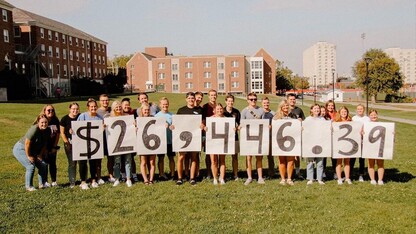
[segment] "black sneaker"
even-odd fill
[[[191,185],[196,185],[196,181],[193,179],[191,179],[190,182]]]
[[[176,185],[182,185],[183,183],[184,182],[180,179],[176,181]]]

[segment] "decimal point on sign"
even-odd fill
[[[321,154],[323,150],[324,149],[320,146],[317,145],[312,148],[312,152],[315,154]]]

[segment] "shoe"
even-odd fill
[[[132,187],[132,181],[129,179],[127,179],[126,183],[127,187]]]
[[[338,179],[337,181],[338,185],[342,185],[343,184],[343,180],[342,179]]]
[[[257,182],[259,184],[265,184],[265,180],[263,178],[259,178]]]
[[[300,173],[298,174],[297,175],[298,179],[300,180],[304,180],[304,178]]]
[[[136,184],[136,182],[140,182],[139,181],[137,174],[136,173],[133,177],[133,180]]]
[[[119,180],[115,180],[114,184],[113,182],[113,187],[115,187],[119,185],[120,183],[120,181]]]
[[[359,178],[358,182],[359,181],[360,182],[364,182],[364,180],[363,176],[360,175]]]
[[[213,182],[214,185],[217,185],[218,184],[218,180],[216,179],[214,179]]]
[[[70,183],[70,187],[72,190],[75,186],[75,183]]]
[[[338,179],[337,175],[335,174],[334,173],[333,179],[336,180]]]
[[[378,185],[384,185],[384,182],[381,180],[379,180],[378,183]]]
[[[113,177],[109,177],[108,181],[112,183],[115,183],[116,181],[117,180]]]
[[[286,184],[286,180],[284,179],[282,179],[279,184],[281,185],[285,185]]]
[[[98,188],[99,187],[98,183],[94,181],[91,185],[92,188]]]
[[[234,179],[234,181],[239,181],[239,177],[237,176],[235,176]]]
[[[159,176],[159,181],[167,181],[168,180],[168,176],[167,178],[166,174],[161,175],[163,176]]]
[[[56,181],[54,182],[52,182],[51,185],[53,187],[59,186],[58,185]]]
[[[318,183],[321,185],[325,185],[324,181],[320,180],[318,180]]]
[[[244,185],[248,185],[252,182],[252,178],[248,178],[245,182]]]
[[[97,181],[99,185],[101,185],[105,184],[105,181],[102,179],[100,179]]]
[[[42,189],[51,187],[51,185],[47,182],[43,183],[45,184],[39,184],[39,189]]]
[[[322,178],[326,178],[326,173],[324,172],[323,171]]]
[[[313,184],[313,180],[309,180],[307,183],[307,185],[312,185]]]
[[[376,180],[371,180],[370,184],[373,185],[377,185],[377,184]]]
[[[224,185],[225,183],[224,179],[220,179],[219,181],[221,185]]]
[[[176,185],[182,185],[183,183],[182,179],[178,179],[176,182]]]
[[[30,192],[35,191],[36,191],[36,188],[32,186],[28,187],[27,186],[26,191]]]
[[[190,181],[191,186],[192,185],[196,185],[196,180],[192,179]]]
[[[351,179],[347,179],[345,180],[347,184],[351,185],[352,183]]]
[[[294,184],[294,182],[290,179],[288,179],[286,183],[291,186],[295,185]]]
[[[88,190],[89,188],[89,187],[87,183],[83,183],[80,185],[82,190]]]

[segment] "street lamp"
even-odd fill
[[[301,86],[302,92],[301,90],[302,96],[302,107],[303,105],[304,94],[303,89],[303,76],[301,79]]]
[[[335,97],[334,93],[335,85],[335,77],[334,79],[335,75],[335,69],[332,69],[332,81],[333,87],[332,91],[333,95],[333,100],[335,103]]]
[[[365,57],[364,59],[366,67],[366,75],[365,79],[366,89],[366,103],[367,117],[369,113],[369,111],[368,107],[369,105],[369,83],[370,83],[368,75],[369,71],[368,70],[369,63],[370,63],[372,59],[369,57]]]

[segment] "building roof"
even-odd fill
[[[3,0],[0,0],[0,8],[1,8],[12,11],[12,10],[14,7],[13,5]]]
[[[36,26],[62,33],[82,39],[87,40],[98,43],[107,45],[107,42],[93,36],[73,27],[63,23],[41,16],[18,8],[13,8],[13,19],[14,23],[19,24],[25,24],[33,26]]]

